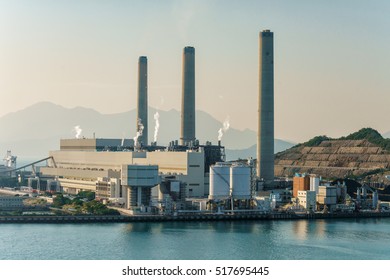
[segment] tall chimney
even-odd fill
[[[144,128],[141,135],[138,140],[142,145],[148,145],[148,112],[147,89],[147,56],[140,56],[138,64],[138,85],[137,108],[137,115],[136,124],[137,132],[141,130],[141,123]]]
[[[265,183],[272,183],[274,179],[274,64],[273,41],[273,33],[269,30],[265,30],[259,33],[259,88],[258,121],[257,153],[257,173],[258,177],[264,179]]]
[[[194,47],[188,47],[188,46],[184,48],[183,55],[183,62],[182,97],[181,120],[181,136],[180,140],[182,145],[186,145],[190,142],[195,140],[195,51]]]

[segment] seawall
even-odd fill
[[[310,219],[340,219],[353,218],[357,219],[364,218],[385,218],[390,217],[390,212],[365,212],[361,213],[332,213],[324,214],[320,213],[312,214],[303,214],[299,215],[292,213],[252,214],[236,214],[232,215],[210,214],[199,214],[171,216],[161,215],[146,215],[124,216],[120,215],[114,216],[96,216],[92,215],[78,216],[0,216],[0,224],[5,223],[116,223],[120,222],[124,223],[129,222],[170,222],[175,221],[179,222],[200,221],[223,221],[246,220],[287,220]]]

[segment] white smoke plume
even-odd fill
[[[79,139],[81,136],[82,130],[80,126],[78,125],[74,127],[73,130],[76,134],[75,137],[75,138]]]
[[[139,143],[138,142],[139,137],[143,135],[142,134],[144,129],[143,123],[142,125],[142,120],[140,119],[138,119],[138,130],[135,137],[133,138],[134,142],[134,147],[138,147]]]
[[[122,136],[121,145],[123,148],[125,139],[125,134],[123,131]]]
[[[159,117],[160,117],[158,112],[157,111],[154,115],[155,124],[154,137],[154,142],[157,142],[157,138],[159,130],[160,125],[159,121]]]
[[[219,142],[222,138],[224,133],[230,128],[229,117],[227,117],[224,122],[222,128],[221,127],[218,131],[218,140]]]

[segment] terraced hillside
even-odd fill
[[[309,141],[277,154],[275,158],[275,176],[292,176],[295,172],[304,173],[313,173],[326,178],[360,177],[385,172],[390,170],[390,153],[387,147],[387,139],[383,139],[378,132],[372,129],[366,128],[348,136],[338,139],[333,139],[323,136],[317,137]]]

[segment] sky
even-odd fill
[[[222,122],[228,117],[233,128],[257,130],[258,74],[258,38],[260,30],[269,29],[274,32],[275,90],[275,137],[296,142],[305,141],[317,135],[337,137],[349,134],[363,127],[372,127],[383,133],[390,131],[389,113],[390,95],[390,0],[332,0],[324,1],[302,0],[289,1],[217,0],[176,1],[144,0],[82,0],[0,0],[0,117],[43,101],[48,101],[70,108],[80,106],[94,109],[105,114],[124,112],[135,108],[136,101],[138,56],[148,56],[148,84],[149,106],[162,110],[180,109],[181,103],[182,51],[185,46],[195,46],[196,58],[196,109],[205,111]]]

